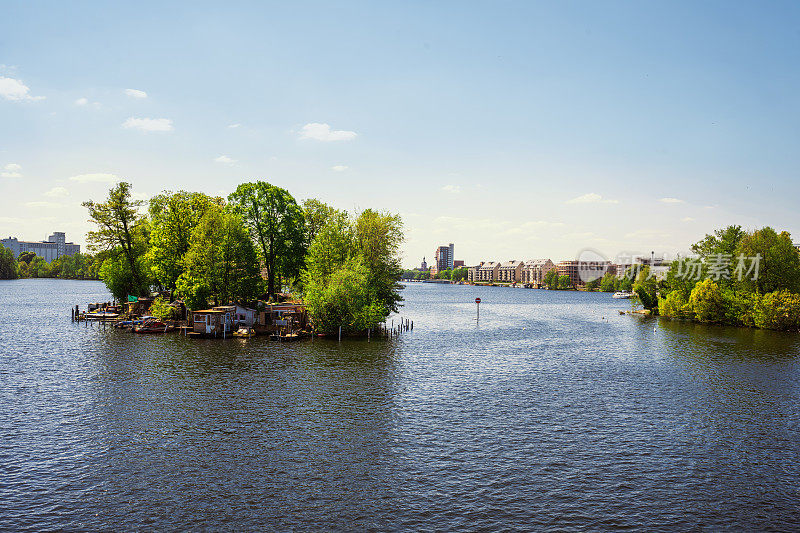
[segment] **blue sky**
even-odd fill
[[[800,153],[800,3],[493,2],[319,3],[136,3],[132,4],[4,2],[0,20],[0,235],[39,240],[55,229],[82,244],[88,225],[81,200],[103,198],[113,179],[128,179],[142,199],[164,190],[188,189],[226,195],[242,182],[260,178],[288,189],[298,199],[315,197],[346,210],[373,207],[400,212],[406,223],[405,265],[412,266],[442,243],[455,242],[457,258],[467,261],[574,257],[581,248],[592,247],[612,256],[620,252],[680,252],[714,228],[734,222],[749,228],[766,225],[799,233]]]

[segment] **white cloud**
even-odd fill
[[[565,203],[570,204],[597,203],[615,204],[618,203],[618,200],[608,199],[604,199],[601,195],[594,193],[588,193],[581,196],[572,199],[565,202]]]
[[[22,82],[14,78],[0,76],[0,96],[1,96],[8,100],[17,101],[33,101],[46,99],[44,96],[32,96],[30,93],[30,89]]]
[[[7,178],[22,178],[21,169],[22,169],[21,165],[13,163],[9,163],[4,166],[2,172],[0,172],[0,177]]]
[[[240,127],[242,125],[239,123],[234,123],[236,124],[231,124],[227,126],[227,127],[232,129]]]
[[[461,192],[461,186],[449,184],[442,187],[441,190],[447,192],[456,194]]]
[[[238,161],[225,155],[221,155],[215,158],[214,157],[214,161],[218,163],[229,164],[231,165],[236,163]]]
[[[46,201],[32,201],[25,204],[27,207],[40,208],[50,208],[63,207],[62,204]]]
[[[680,220],[683,222],[691,222],[695,221],[695,218],[686,216],[688,217],[684,217]]]
[[[55,187],[44,193],[45,196],[53,198],[57,198],[67,196],[69,195],[69,191],[64,187]]]
[[[684,201],[683,200],[672,197],[664,197],[666,198],[661,198],[659,201],[666,204],[675,204],[684,203]]]
[[[336,172],[342,172],[348,169],[349,167],[345,165],[335,165],[331,167],[331,171],[332,170]]]
[[[130,129],[137,129],[142,131],[155,132],[164,132],[173,130],[172,120],[164,118],[153,119],[151,118],[142,118],[130,117],[122,124],[123,128]]]
[[[125,89],[125,94],[133,98],[140,99],[148,98],[147,97],[147,93],[144,91],[133,89]]]
[[[74,104],[77,106],[84,106],[88,105],[89,102],[87,98],[83,97],[75,100]]]
[[[348,141],[354,139],[357,135],[355,131],[339,130],[331,130],[331,126],[326,123],[310,123],[303,126],[300,135],[300,139],[311,139],[325,142],[338,141]]]
[[[83,174],[70,177],[69,180],[74,181],[81,183],[112,183],[117,181],[117,176],[113,174],[107,173],[90,173],[88,174]]]

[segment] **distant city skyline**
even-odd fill
[[[81,201],[103,199],[115,180],[131,181],[136,198],[147,199],[163,190],[185,189],[226,196],[240,183],[260,179],[288,189],[298,200],[314,197],[341,209],[379,208],[399,213],[405,222],[404,266],[415,266],[441,242],[455,242],[465,263],[533,257],[569,258],[591,246],[612,258],[619,253],[684,253],[705,234],[734,222],[750,229],[768,225],[800,235],[799,195],[800,78],[797,66],[799,3],[633,3],[409,3],[400,5],[368,3],[214,4],[46,4],[4,2],[0,36],[0,235],[35,241],[58,226],[82,246],[91,226]]]

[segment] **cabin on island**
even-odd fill
[[[521,282],[530,285],[535,288],[541,288],[544,284],[544,278],[550,270],[556,269],[556,265],[549,259],[532,259],[524,262],[521,274]]]
[[[499,265],[497,276],[498,281],[515,283],[521,279],[521,271],[523,266],[522,262],[515,260],[509,260],[511,261],[504,262]]]
[[[232,332],[235,320],[235,306],[220,306],[210,309],[194,311],[192,314],[193,328],[193,332],[206,335],[223,336]]]
[[[237,324],[242,324],[248,327],[252,327],[257,319],[258,312],[254,309],[253,309],[238,305],[235,305],[235,320]]]
[[[494,261],[490,261],[488,262],[482,263],[478,270],[478,281],[486,282],[490,282],[496,280],[498,276],[500,264]]]
[[[125,313],[132,316],[139,316],[148,315],[154,299],[150,297],[139,297],[129,296],[129,301],[123,304]]]
[[[264,310],[259,313],[258,325],[266,327],[270,331],[275,331],[281,328],[288,327],[293,331],[297,329],[306,329],[308,322],[306,308],[302,304],[286,303],[280,304],[266,305]]]

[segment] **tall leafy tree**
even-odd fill
[[[744,237],[737,249],[737,253],[747,257],[754,257],[759,256],[757,279],[753,280],[753,274],[743,276],[740,286],[746,290],[756,291],[763,294],[779,290],[787,290],[795,293],[800,292],[800,256],[792,243],[791,235],[785,231],[779,234],[772,227],[765,227]]]
[[[302,202],[302,208],[304,216],[307,243],[310,244],[329,221],[332,217],[342,212],[316,199],[307,199]]]
[[[354,230],[356,253],[361,256],[370,274],[369,284],[378,300],[392,312],[396,312],[402,299],[398,290],[402,269],[400,261],[400,246],[404,240],[402,219],[399,215],[367,209],[361,212],[355,221]]]
[[[374,326],[398,308],[401,299],[398,284],[402,271],[400,267],[399,248],[403,238],[401,219],[396,215],[367,210],[354,219],[341,212],[335,213],[317,235],[309,248],[305,267],[301,275],[304,289],[304,298],[315,326],[322,331],[333,332],[339,325],[347,332],[361,331]]]
[[[16,279],[18,276],[18,263],[12,251],[4,246],[0,245],[0,279]]]
[[[725,228],[715,230],[713,234],[708,234],[701,240],[691,246],[692,251],[700,256],[703,260],[708,260],[720,254],[733,256],[736,252],[740,242],[747,234],[740,225],[730,225]]]
[[[242,184],[227,198],[240,216],[260,251],[266,272],[268,297],[273,297],[276,292],[276,281],[285,278],[293,279],[297,277],[302,267],[306,249],[305,225],[303,212],[294,199],[286,190],[262,181]]]
[[[192,233],[191,246],[184,259],[185,270],[176,281],[177,292],[184,298],[191,309],[197,309],[206,305],[211,298],[215,304],[225,304],[238,301],[245,302],[256,298],[261,290],[261,280],[256,250],[238,215],[230,209],[212,204],[206,210]]]
[[[210,205],[222,205],[222,199],[210,197],[202,193],[181,191],[173,192],[166,191],[150,199],[149,211],[152,229],[150,236],[149,262],[154,277],[163,288],[174,290],[176,281],[185,268],[184,257],[190,248],[192,233]]]
[[[112,261],[120,264],[105,269],[106,275],[123,275],[127,277],[119,280],[103,278],[107,285],[116,287],[116,292],[112,291],[116,298],[125,298],[125,293],[138,295],[148,292],[150,283],[146,274],[144,257],[148,246],[149,226],[146,219],[138,211],[144,202],[132,199],[130,183],[120,182],[110,190],[106,201],[99,203],[90,200],[81,204],[88,209],[90,221],[97,225],[97,229],[88,233],[87,238],[90,251],[103,250],[112,253],[106,261]]]

